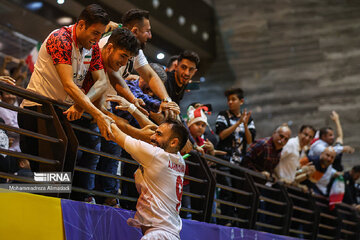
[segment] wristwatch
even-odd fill
[[[172,99],[169,97],[167,97],[163,99],[162,102],[172,102]]]

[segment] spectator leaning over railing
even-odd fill
[[[354,148],[350,146],[343,146],[343,133],[340,121],[339,115],[334,111],[330,114],[331,119],[335,122],[338,136],[335,141],[335,137],[333,129],[329,127],[325,127],[320,129],[319,138],[317,141],[312,144],[308,155],[311,157],[319,156],[323,152],[326,147],[331,146],[335,143],[334,148],[337,154],[334,162],[333,167],[338,171],[342,171],[343,167],[341,164],[342,153],[350,153],[350,154],[354,152]]]
[[[300,160],[300,165],[303,166],[307,165],[311,162],[315,166],[315,170],[312,174],[308,174],[304,173],[299,175],[296,177],[298,182],[306,181],[302,183],[307,185],[309,189],[312,189],[315,193],[326,196],[328,195],[327,188],[330,183],[332,178],[341,175],[341,173],[337,172],[332,166],[336,155],[336,151],[333,147],[329,146],[324,149],[320,156],[310,157],[305,157]]]
[[[194,52],[189,50],[185,50],[179,55],[178,62],[174,71],[170,72],[167,72],[167,80],[165,84],[166,89],[172,101],[173,101],[179,105],[184,95],[186,87],[194,76],[197,71],[199,67],[200,62],[200,58],[198,54]]]
[[[106,79],[101,60],[98,42],[106,27],[109,22],[108,14],[97,4],[93,4],[86,7],[81,13],[76,24],[56,30],[49,35],[40,48],[39,55],[27,89],[58,101],[70,104],[76,103],[84,110],[92,115],[98,126],[103,136],[107,139],[112,135],[110,125],[113,120],[104,114],[92,104],[89,98],[85,95],[81,89],[86,73],[90,71],[93,78],[98,81],[99,86],[106,87]],[[31,131],[38,132],[37,125],[37,118],[29,115],[19,113],[18,120],[20,127]],[[29,154],[38,155],[38,141],[26,136],[21,136],[21,147],[22,151]],[[22,107],[37,111],[40,110],[39,104],[25,99],[22,103]],[[105,89],[101,89],[97,94],[98,98]]]
[[[289,139],[289,140],[283,148],[281,154],[280,160],[278,164],[275,169],[276,178],[289,184],[294,183],[297,171],[300,167],[300,159],[306,156],[306,152],[308,149],[312,140],[313,140],[316,131],[313,126],[307,125],[303,125],[300,129],[298,136]],[[312,167],[310,166],[305,166],[298,171],[304,172],[312,171]]]
[[[131,9],[124,13],[122,18],[122,22],[123,28],[127,28],[134,34],[141,44],[141,48],[136,56],[128,61],[127,65],[120,68],[120,69],[116,74],[117,78],[124,78],[122,79],[132,78],[131,73],[134,70],[148,83],[151,89],[158,98],[162,101],[169,101],[169,96],[164,85],[159,77],[153,70],[150,66],[143,52],[146,46],[147,41],[152,38],[151,31],[151,27],[149,17],[149,12],[145,10],[139,9]],[[107,42],[108,36],[107,36],[100,40],[100,46],[104,45]],[[113,79],[113,75],[109,75],[110,79],[115,84],[119,85],[117,79]],[[145,104],[141,101],[137,100],[133,102],[137,107],[141,106],[138,104]],[[121,90],[121,88],[115,87],[116,91]]]
[[[111,111],[110,105],[105,103],[107,93],[116,94],[116,92],[112,87],[108,79],[109,74],[118,71],[120,67],[126,65],[129,58],[137,54],[140,46],[135,36],[127,29],[122,29],[118,28],[113,31],[107,43],[102,47],[100,47],[100,53],[103,65],[106,73],[107,83],[106,90],[95,104],[102,110],[107,109]],[[79,152],[77,164],[94,170],[96,169],[116,175],[119,161],[92,154]],[[91,148],[96,150],[108,153],[119,157],[121,153],[121,149],[116,143],[102,139],[94,135],[76,131],[78,139],[91,139]],[[95,82],[90,72],[88,72],[85,78],[82,88],[92,102],[96,99],[99,86]],[[115,179],[98,176],[99,188],[104,192],[116,194],[119,188],[118,180]],[[74,178],[81,187],[91,190],[95,187],[94,174],[77,172],[78,178]],[[68,120],[72,121],[81,117],[83,110],[76,103],[66,112]],[[94,131],[98,131],[97,123],[91,123],[86,119],[82,119],[75,122],[79,125],[87,125]],[[104,201],[107,205],[118,206],[116,199],[110,198],[100,199],[100,203]],[[88,196],[86,201],[94,202],[93,197]]]
[[[280,160],[280,156],[282,148],[286,145],[291,135],[291,129],[287,126],[279,126],[274,132],[271,137],[256,140],[253,144],[250,145],[242,162],[241,161],[241,165],[245,167],[261,173],[267,177],[269,177],[275,172],[275,168],[278,164]]]
[[[126,80],[127,85],[128,85],[130,90],[136,98],[142,99],[145,104],[143,107],[149,112],[149,116],[155,123],[160,124],[164,119],[162,112],[167,109],[168,102],[162,101],[158,99],[151,89],[148,83],[139,75],[138,79],[132,80]],[[163,83],[167,78],[166,72],[164,70],[161,65],[154,63],[149,63],[151,67],[159,77]],[[123,117],[129,121],[134,127],[139,125],[133,121],[133,117],[128,112],[124,111],[125,112],[117,112],[117,115]]]

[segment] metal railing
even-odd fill
[[[185,161],[189,169],[184,178],[189,181],[189,190],[183,191],[183,196],[190,199],[190,204],[181,208],[182,214],[191,213],[192,219],[213,223],[215,218],[217,224],[224,224],[229,223],[234,226],[307,239],[359,239],[360,220],[358,212],[351,206],[344,204],[338,204],[332,212],[329,208],[328,199],[321,196],[311,194],[299,188],[275,182],[271,179],[267,179],[261,174],[233,164],[213,156],[207,155],[201,156],[192,150],[190,157]],[[0,102],[0,106],[24,114],[36,117],[40,126],[39,131],[35,132],[0,124],[0,129],[17,133],[40,141],[38,155],[34,155],[11,151],[0,148],[0,153],[40,163],[40,171],[60,171],[76,173],[89,173],[118,180],[123,183],[134,184],[133,176],[117,175],[84,167],[77,165],[78,152],[83,152],[112,159],[136,168],[138,163],[130,159],[91,149],[78,143],[76,132],[82,132],[101,138],[99,133],[67,121],[62,111],[68,107],[62,104],[26,90],[0,82],[0,91],[5,91],[13,94],[43,104],[35,111],[25,109]],[[97,190],[91,190],[72,185],[72,194],[79,193],[91,194],[97,196],[120,199],[120,203],[136,203],[138,197],[128,195],[124,193],[108,193]],[[33,179],[19,176],[6,172],[0,172],[0,177],[23,182],[36,183]],[[57,194],[56,197],[71,198],[70,194]],[[221,212],[215,211],[213,202],[222,210],[227,210]],[[89,115],[85,114],[84,119],[92,119]]]

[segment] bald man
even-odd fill
[[[286,126],[279,126],[274,132],[271,137],[256,140],[255,142],[250,145],[247,151],[244,159],[241,164],[241,165],[245,167],[262,173],[266,176],[270,176],[274,171],[280,160],[280,155],[282,149],[288,141],[291,135],[291,130]]]
[[[303,166],[311,162],[315,167],[315,172],[308,176],[308,181],[304,182],[308,187],[312,189],[317,193],[323,195],[328,195],[327,188],[330,182],[332,177],[339,175],[339,174],[332,166],[336,156],[336,151],[333,147],[329,146],[330,147],[325,148],[323,152],[319,156],[315,157],[304,158],[300,160],[300,165]]]

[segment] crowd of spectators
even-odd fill
[[[143,52],[147,41],[152,38],[148,11],[132,9],[125,13],[122,20],[123,28],[119,29],[117,24],[110,22],[112,34],[104,39],[100,40],[101,34],[93,37],[93,45],[88,53],[92,63],[79,63],[79,71],[74,83],[70,64],[67,54],[60,55],[53,45],[54,35],[49,35],[40,50],[39,56],[47,55],[48,60],[37,60],[28,89],[65,103],[73,104],[65,113],[68,120],[102,134],[104,139],[84,133],[76,133],[80,143],[88,148],[131,159],[131,155],[111,140],[112,133],[108,125],[114,120],[118,126],[124,126],[123,131],[136,132],[137,138],[147,141],[154,132],[154,126],[169,117],[177,118],[183,122],[189,132],[189,139],[180,153],[185,154],[192,150],[216,156],[230,163],[259,172],[270,180],[281,181],[328,197],[333,180],[342,175],[345,185],[343,201],[360,209],[360,204],[356,182],[360,177],[360,165],[355,166],[350,170],[343,172],[342,159],[343,153],[352,154],[355,148],[344,144],[339,115],[333,111],[330,116],[336,126],[336,132],[330,126],[324,126],[317,131],[314,127],[305,123],[298,130],[284,124],[279,125],[270,136],[263,138],[256,138],[256,126],[251,111],[242,107],[245,101],[243,89],[233,88],[225,91],[228,108],[218,113],[216,121],[215,134],[209,126],[206,115],[211,111],[210,106],[202,103],[191,104],[187,109],[186,117],[179,115],[182,98],[186,97],[187,87],[195,75],[200,65],[200,59],[197,53],[190,50],[186,50],[171,58],[166,68],[156,63],[149,64]],[[88,190],[100,190],[104,192],[116,194],[120,191],[124,195],[131,197],[139,197],[132,183],[114,179],[87,173],[77,173],[75,177],[75,185]],[[137,168],[130,164],[119,165],[119,162],[105,157],[79,151],[76,163],[81,166],[127,177],[132,177]],[[10,131],[0,130],[0,148],[37,155],[38,145],[29,144],[29,139],[20,139],[19,135]],[[22,60],[14,67],[8,70],[7,65],[14,59],[5,56],[0,71],[1,80],[20,87],[26,87],[28,73]],[[38,171],[37,166],[31,166],[28,160],[11,157],[5,154],[0,154],[0,171],[14,173],[25,176],[31,176],[32,171]],[[28,129],[28,124],[19,116],[19,125],[17,112],[0,107],[0,122],[12,127]],[[121,206],[130,209],[135,209],[135,205],[129,202],[119,203],[116,198],[97,198],[90,194],[81,194],[77,199],[92,203],[101,203],[117,207]],[[62,28],[59,33],[64,35],[64,40],[75,28],[79,28],[79,41],[85,47],[87,43],[82,43],[87,34],[82,34],[85,18],[79,18],[76,26]],[[11,105],[19,106],[22,100],[7,92],[0,92],[1,102]],[[231,192],[220,190],[215,197],[230,202],[234,197]],[[226,186],[233,187],[232,179],[224,175],[217,175],[217,182]],[[231,216],[235,208],[221,203],[218,211],[225,215]],[[130,103],[128,108],[121,108],[116,103],[114,95],[120,95]],[[209,163],[209,166],[230,174],[235,174],[229,167],[217,166]],[[27,100],[20,106],[37,111],[37,107]],[[183,206],[191,208],[191,197],[183,196]],[[91,114],[95,121],[80,118],[85,111]],[[191,191],[191,183],[184,181],[183,191]],[[137,109],[143,114],[138,118],[132,115]],[[63,45],[63,52],[73,43]],[[42,80],[46,75],[53,79],[49,81]],[[49,65],[45,75],[40,73]],[[191,218],[191,214],[187,213],[182,217]],[[232,225],[230,221],[220,223]],[[297,132],[296,136],[292,135],[292,131]],[[33,128],[36,125],[29,121]],[[109,22],[104,20],[104,26]]]

